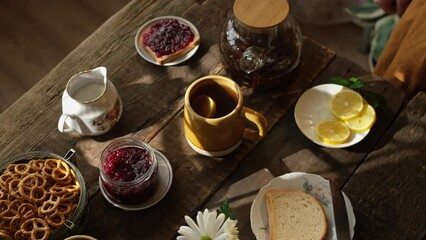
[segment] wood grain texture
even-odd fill
[[[90,1],[76,0],[63,0],[59,1],[53,0],[34,1],[26,0],[17,0],[13,1],[0,1],[0,26],[2,30],[0,37],[0,52],[3,57],[0,61],[0,113],[20,97],[43,77],[69,53],[107,19],[130,1],[128,0],[112,0],[108,1],[94,0]],[[300,24],[305,35],[336,51],[338,55],[348,58],[367,69],[367,63],[366,56],[356,51],[361,41],[362,30],[353,24],[345,24],[336,26],[316,27]]]
[[[370,154],[349,180],[343,189],[351,200],[357,220],[354,239],[426,239],[426,206],[423,202],[426,198],[426,159],[425,155],[426,147],[426,93],[422,92],[413,98],[391,127],[375,150]]]
[[[252,233],[250,223],[250,212],[252,203],[256,197],[260,189],[271,181],[274,177],[268,169],[262,169],[250,175],[239,180],[226,181],[225,183],[201,210],[207,208],[211,210],[218,209],[222,203],[226,200],[229,202],[233,218],[237,220],[237,224],[239,231],[239,239],[243,239],[247,240],[252,239],[256,239]]]
[[[306,172],[316,174],[326,178],[333,178],[337,180],[340,186],[343,186],[358,166],[362,164],[365,158],[379,143],[381,137],[393,121],[401,106],[404,94],[401,90],[391,87],[389,83],[379,80],[373,76],[367,75],[365,71],[357,65],[343,58],[337,57],[317,76],[314,82],[310,85],[305,86],[304,90],[315,85],[326,83],[328,78],[334,76],[350,77],[355,76],[362,76],[368,82],[367,89],[380,94],[385,97],[388,106],[388,110],[378,112],[377,122],[367,137],[362,141],[354,146],[342,149],[334,149],[322,147],[315,144],[305,137],[298,128],[295,122],[294,115],[294,102],[282,118],[280,118],[266,139],[255,147],[247,158],[243,160],[241,164],[222,186],[218,193],[212,197],[217,198],[223,197],[223,191],[227,188],[234,182],[255,173],[260,169],[267,168],[275,177],[290,172]],[[256,239],[251,231],[250,218],[239,218],[238,227],[246,231],[241,231],[242,239]],[[235,216],[246,216],[244,212],[251,208],[247,206],[244,208],[235,208]]]
[[[362,70],[346,60],[338,58],[334,60],[335,52],[308,39],[304,40],[303,53],[300,67],[291,80],[271,91],[256,93],[245,99],[246,105],[263,113],[268,118],[268,138],[256,143],[244,142],[235,152],[220,160],[197,155],[186,142],[183,132],[182,99],[188,85],[199,77],[210,74],[225,74],[220,61],[219,36],[233,1],[207,0],[181,0],[177,1],[150,0],[131,2],[111,18],[73,51],[26,94],[0,115],[0,153],[1,159],[32,150],[43,150],[64,155],[70,147],[77,150],[75,158],[88,186],[90,198],[89,217],[83,233],[102,239],[175,239],[179,225],[185,224],[184,215],[194,216],[214,194],[218,189],[267,167],[275,175],[297,170],[307,170],[326,176],[337,176],[341,185],[376,144],[393,119],[393,115],[398,111],[403,96],[401,91],[391,88],[383,81],[371,81],[369,88],[384,94],[390,106],[389,115],[381,114],[370,134],[362,143],[351,148],[334,150],[318,147],[305,138],[295,125],[292,107],[302,92],[311,86],[324,81],[331,76],[348,76],[364,74]],[[143,211],[129,212],[113,207],[98,191],[99,156],[105,146],[118,137],[131,136],[144,141],[164,153],[171,163],[174,173],[173,184],[167,196],[156,205]],[[102,65],[107,67],[109,78],[118,89],[124,104],[124,112],[118,124],[107,134],[97,137],[84,137],[74,134],[61,134],[56,128],[61,111],[61,95],[69,78],[76,73]],[[174,15],[186,18],[196,25],[202,37],[200,49],[190,60],[180,65],[166,68],[148,63],[137,54],[134,47],[134,36],[141,25],[152,18],[165,15]],[[326,163],[326,167],[297,166],[290,163],[283,165],[280,160],[304,149],[308,149]],[[248,219],[244,218],[241,224],[246,236],[250,237]],[[317,161],[312,164],[317,166],[322,163]]]
[[[274,127],[274,129],[262,143],[257,146],[246,161],[253,164],[242,164],[245,174],[243,175],[249,175],[261,168],[267,167],[275,176],[292,171],[307,171],[313,173],[319,174],[325,177],[334,177],[342,187],[355,168],[362,162],[366,155],[372,150],[395,117],[395,114],[399,112],[404,96],[402,91],[391,86],[386,82],[377,79],[366,74],[364,70],[355,64],[345,59],[337,57],[325,68],[311,85],[305,87],[304,90],[312,86],[327,82],[328,78],[334,76],[350,77],[353,76],[362,76],[368,82],[367,89],[380,94],[386,99],[388,109],[385,111],[379,110],[377,116],[377,122],[371,130],[370,134],[361,142],[353,146],[342,149],[333,149],[321,147],[315,144],[305,137],[298,128],[294,119],[294,103],[291,107],[277,123]],[[306,158],[310,158],[309,154],[313,154],[323,161],[309,164],[303,164],[304,157],[299,156],[299,151],[306,152]],[[292,157],[294,153],[297,157],[298,161]],[[280,160],[284,159],[284,167]],[[264,160],[261,161],[255,161],[260,158]]]
[[[104,1],[96,0],[92,1],[72,0],[63,0],[59,1],[51,0],[36,1],[24,0],[0,1],[0,27],[3,31],[0,35],[0,52],[2,56],[0,60],[0,113],[8,107],[28,90],[44,76],[83,40],[95,30],[112,15],[124,6],[129,0],[111,0],[106,5]]]
[[[0,153],[3,159],[19,153],[35,150],[42,150],[63,154],[71,147],[77,150],[76,160],[86,182],[91,198],[90,217],[85,232],[101,239],[127,239],[140,236],[141,228],[146,234],[147,239],[166,239],[175,236],[178,226],[182,224],[184,214],[193,215],[223,182],[255,145],[254,143],[245,143],[229,160],[220,162],[195,155],[183,138],[181,111],[183,105],[182,97],[188,85],[194,80],[204,75],[218,73],[222,70],[218,45],[219,36],[232,2],[212,1],[202,2],[184,0],[175,2],[163,1],[133,1],[110,19],[72,52],[57,66],[26,94],[0,115]],[[132,136],[148,142],[154,147],[164,152],[171,162],[175,173],[175,178],[169,195],[157,206],[139,213],[129,213],[113,207],[99,194],[97,185],[99,160],[100,153],[111,140],[122,136]],[[58,132],[56,128],[61,111],[61,95],[69,78],[76,73],[100,65],[107,66],[108,76],[118,89],[124,104],[124,112],[118,124],[109,133],[99,137],[83,137],[73,134],[67,135]],[[201,45],[196,55],[189,61],[181,65],[167,68],[153,65],[143,60],[134,50],[134,34],[143,23],[154,17],[163,15],[175,15],[184,17],[196,25],[202,37]],[[301,86],[309,85],[334,56],[333,52],[308,40],[304,52],[308,71],[301,71],[295,82],[288,88],[282,88],[273,102],[260,97],[247,100],[248,106],[255,108],[261,108],[270,121],[270,128],[296,99],[298,94],[287,96],[286,91],[301,93]],[[124,226],[118,230],[106,226]],[[158,226],[160,220],[164,223]]]
[[[256,145],[256,143],[245,142],[232,154],[219,160],[197,155],[189,146],[184,139],[182,111],[176,117],[169,122],[149,143],[155,148],[163,152],[170,160],[174,173],[174,178],[172,187],[165,199],[151,209],[144,211],[144,216],[132,215],[132,221],[140,222],[141,226],[137,228],[133,225],[125,225],[126,218],[119,211],[114,211],[114,215],[124,217],[117,219],[108,219],[109,209],[100,209],[92,212],[89,217],[88,226],[84,232],[102,238],[107,236],[113,239],[120,239],[121,233],[109,228],[103,228],[102,225],[117,224],[124,225],[127,236],[136,237],[142,229],[146,229],[146,239],[170,239],[174,237],[180,225],[185,224],[184,215],[194,216],[197,212],[222,184]],[[274,125],[287,110],[306,86],[313,81],[320,72],[334,57],[335,53],[309,40],[305,40],[304,53],[305,58],[313,61],[304,61],[297,77],[285,87],[277,89],[275,91],[252,96],[246,100],[246,106],[260,111],[268,120],[268,130],[272,129]],[[106,201],[102,195],[98,194],[93,199],[94,206],[102,206]],[[160,221],[159,214],[168,218],[161,219],[163,226],[158,226],[156,219]],[[165,233],[162,228],[167,226],[169,232]],[[273,94],[273,98],[268,98],[266,94]],[[158,231],[147,231],[156,227]],[[101,223],[98,219],[105,219]]]

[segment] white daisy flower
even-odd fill
[[[188,226],[181,226],[178,231],[181,236],[177,236],[177,240],[238,240],[238,228],[236,227],[237,221],[229,218],[225,220],[225,215],[222,213],[217,216],[216,211],[210,212],[206,208],[203,213],[199,211],[196,218],[197,224],[189,217],[185,215],[185,220]]]

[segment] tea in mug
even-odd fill
[[[205,115],[205,111],[201,108],[206,107],[199,104],[194,103],[194,101],[198,96],[205,95],[209,97],[214,101],[216,106],[216,110],[212,118],[219,118],[225,116],[230,113],[236,108],[238,101],[238,97],[233,90],[219,84],[215,82],[209,82],[209,83],[199,87],[194,90],[190,98],[190,104],[193,110],[199,115],[205,117],[210,117]]]

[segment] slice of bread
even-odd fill
[[[147,52],[153,57],[155,58],[156,62],[162,65],[166,63],[174,61],[182,57],[198,45],[200,38],[199,36],[194,34],[194,40],[191,42],[184,48],[178,51],[174,52],[170,54],[164,55],[159,57],[148,47],[142,44],[142,45]]]
[[[184,56],[199,44],[200,38],[198,32],[185,23],[173,18],[168,18],[156,22],[144,30],[140,36],[140,46],[153,57],[158,64],[162,65],[176,60]]]
[[[280,189],[270,189],[265,194],[265,198],[268,215],[270,240],[321,240],[325,238],[327,231],[327,222],[325,213],[321,204],[312,196],[300,190]]]

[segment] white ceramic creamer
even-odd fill
[[[118,121],[122,113],[122,101],[113,83],[107,79],[107,71],[105,67],[99,67],[92,70],[81,72],[73,76],[68,82],[62,97],[62,114],[58,122],[58,128],[60,132],[66,133],[75,131],[83,135],[99,135],[103,134],[112,128]]]

